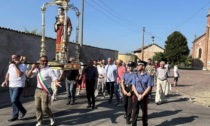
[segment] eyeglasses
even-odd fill
[[[41,60],[41,62],[47,62],[47,60]]]
[[[12,57],[11,59],[16,59],[16,57]]]

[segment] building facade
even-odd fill
[[[147,59],[152,58],[155,54],[157,52],[164,52],[164,48],[163,48],[160,46],[154,43],[152,44],[151,44],[147,46],[144,47],[143,52],[143,60],[142,57],[142,49],[140,48],[134,51],[134,54],[140,59],[144,61],[147,61]]]
[[[130,60],[131,61],[135,62],[135,58],[136,56],[132,54],[118,54],[118,59],[122,60],[123,62],[127,64]]]
[[[207,16],[207,19],[206,32],[202,35],[197,38],[196,37],[194,41],[193,41],[192,58],[193,61],[192,62],[193,68],[197,69],[210,70],[210,31],[209,33],[210,29],[210,10]]]

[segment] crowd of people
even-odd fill
[[[133,62],[131,61],[126,64],[120,59],[114,61],[112,58],[108,58],[106,64],[105,60],[95,60],[89,59],[87,65],[81,65],[81,69],[77,70],[59,70],[53,69],[48,66],[48,56],[41,56],[39,60],[40,64],[39,65],[35,64],[29,66],[26,57],[15,54],[11,56],[11,61],[2,86],[9,86],[10,97],[13,108],[12,118],[7,121],[13,121],[24,118],[27,112],[19,100],[25,85],[27,79],[36,76],[37,82],[34,98],[35,103],[37,126],[42,126],[43,111],[46,113],[50,120],[50,126],[55,124],[54,116],[49,106],[52,101],[56,101],[58,98],[58,87],[62,86],[60,81],[64,79],[67,96],[67,101],[66,105],[74,105],[75,103],[76,95],[80,95],[81,88],[81,84],[84,83],[86,88],[87,108],[95,109],[96,104],[96,100],[101,94],[101,98],[104,99],[108,96],[107,102],[112,104],[115,95],[115,104],[117,105],[122,104],[125,112],[124,117],[127,124],[137,125],[137,120],[140,108],[142,111],[142,126],[148,126],[148,100],[153,98],[152,93],[153,86],[156,85],[155,104],[160,105],[167,101],[166,97],[169,93],[169,87],[168,78],[170,75],[170,66],[168,61],[166,65],[164,61],[160,62],[156,61],[152,65],[152,59],[148,59],[147,62],[139,60],[138,62]],[[177,86],[179,74],[177,65],[175,63],[174,68],[174,86]],[[69,57],[69,63],[74,63],[74,57]],[[78,86],[78,92],[75,91]]]

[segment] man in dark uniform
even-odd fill
[[[143,126],[148,126],[148,115],[147,111],[148,107],[148,93],[150,92],[151,88],[152,85],[153,87],[152,80],[152,79],[149,74],[147,74],[144,70],[146,63],[142,61],[137,64],[137,72],[135,77],[132,83],[133,84],[132,87],[134,94],[133,112],[132,122],[132,126],[137,126],[137,120],[139,112],[139,106],[141,107],[142,111],[142,118]]]
[[[123,96],[123,100],[125,112],[126,123],[129,124],[131,123],[130,118],[131,118],[132,108],[132,95],[133,97],[132,93],[133,95],[132,90],[132,82],[135,76],[135,72],[134,74],[133,70],[135,66],[135,63],[133,62],[129,62],[127,65],[127,72],[125,72],[122,78],[121,86],[122,88]]]
[[[84,73],[86,77],[86,90],[88,102],[88,104],[87,108],[90,108],[92,105],[92,109],[96,108],[95,107],[95,97],[94,92],[96,88],[98,79],[98,73],[97,68],[93,66],[93,61],[91,58],[88,62],[88,66],[85,68]],[[92,102],[91,100],[92,98]]]

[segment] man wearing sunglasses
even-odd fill
[[[5,78],[4,85],[5,86],[9,85],[9,90],[10,98],[12,103],[13,109],[12,118],[8,120],[9,122],[17,120],[18,118],[21,119],[24,117],[27,111],[26,110],[22,105],[22,104],[19,99],[22,93],[23,89],[25,86],[25,82],[26,78],[25,75],[24,75],[27,68],[26,67],[24,63],[23,65],[20,61],[20,55],[13,54],[11,58],[11,61]],[[19,117],[19,111],[21,115]]]
[[[50,125],[53,126],[55,123],[53,114],[51,110],[48,105],[50,104],[52,92],[51,86],[51,82],[54,81],[56,86],[62,87],[61,86],[59,81],[58,83],[58,78],[54,72],[48,65],[48,57],[46,56],[41,56],[40,59],[40,66],[38,66],[35,64],[32,65],[31,69],[27,74],[28,77],[32,77],[30,76],[35,75],[37,76],[37,87],[35,91],[35,99],[36,115],[36,119],[38,123],[37,122],[36,126],[42,126],[43,112],[45,112],[50,119]]]

